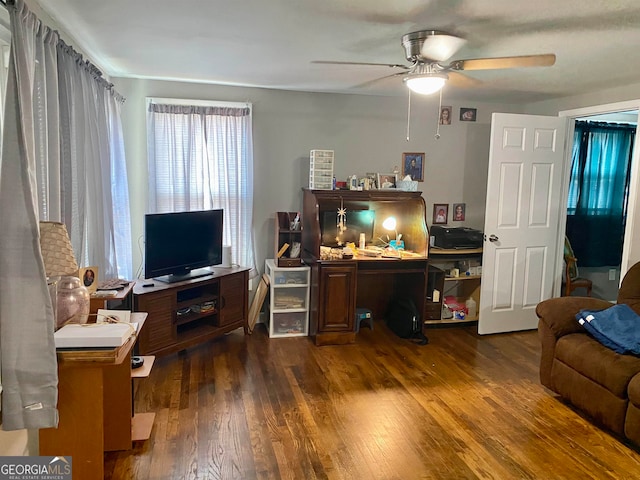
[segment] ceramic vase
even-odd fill
[[[56,297],[55,308],[55,320],[57,329],[68,323],[75,323],[82,324],[87,323],[90,309],[90,294],[87,288],[83,286],[80,279],[74,276],[59,276],[51,278],[51,282],[55,284]]]

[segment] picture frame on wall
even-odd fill
[[[446,224],[448,220],[448,214],[449,204],[434,204],[433,211],[433,217],[432,224]]]
[[[454,203],[452,207],[453,211],[452,220],[455,221],[465,221],[466,205],[465,203]]]
[[[450,125],[452,120],[452,106],[442,106],[441,108],[439,122],[440,125]]]
[[[475,108],[460,108],[460,115],[459,120],[465,122],[475,122],[476,120],[477,113],[477,109]]]
[[[404,152],[402,160],[402,170],[403,180],[408,174],[411,178],[411,180],[421,182],[424,180],[423,175],[425,152]]]
[[[378,189],[392,189],[396,188],[396,175],[392,173],[388,174],[389,173],[377,173],[377,183]]]

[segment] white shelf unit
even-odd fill
[[[270,338],[308,336],[309,314],[309,300],[310,270],[309,266],[291,267],[277,267],[273,259],[265,259],[265,272],[269,277],[270,281],[269,310],[269,334]]]
[[[310,150],[310,162],[309,185],[309,189],[320,189],[329,190],[333,189],[333,174],[334,154],[334,150]]]

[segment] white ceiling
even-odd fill
[[[481,86],[462,89],[447,85],[443,94],[445,98],[523,103],[640,82],[640,0],[234,0],[39,0],[39,5],[70,35],[75,47],[84,52],[110,76],[164,79],[319,92],[339,92],[384,95],[404,95],[406,91],[399,76],[358,89],[361,83],[393,73],[388,67],[313,65],[311,60],[326,60],[407,64],[400,41],[403,34],[422,29],[443,30],[463,37],[469,41],[452,59],[555,53],[557,58],[555,66],[468,72],[464,73],[483,82]]]

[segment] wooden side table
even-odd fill
[[[131,322],[138,322],[138,332],[122,346],[111,349],[57,349],[59,383],[58,388],[58,401],[59,421],[58,428],[40,429],[39,434],[39,454],[45,456],[72,456],[73,478],[81,480],[102,480],[104,476],[104,451],[132,449],[132,431],[135,427],[132,409],[132,385],[131,352],[146,319],[147,313],[132,313]],[[145,421],[149,420],[147,413]]]

